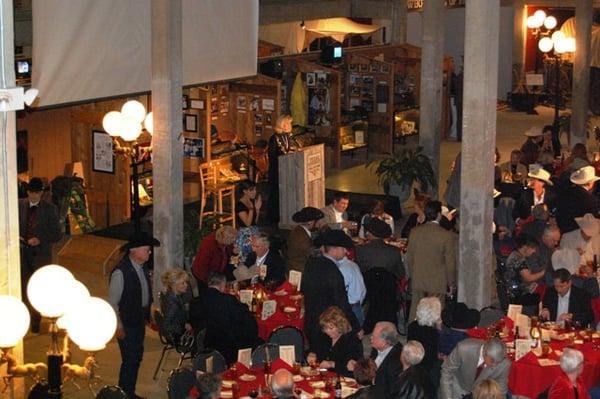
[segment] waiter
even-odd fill
[[[278,157],[295,151],[297,148],[297,144],[291,135],[292,125],[292,117],[289,115],[283,115],[278,118],[274,129],[275,133],[269,138],[268,147],[269,165],[268,178],[271,188],[269,198],[268,219],[271,224],[277,224],[279,221],[279,190]]]
[[[145,330],[145,322],[150,318],[150,307],[152,300],[151,280],[149,271],[145,266],[152,252],[152,247],[160,245],[159,241],[144,232],[135,232],[123,247],[126,254],[113,271],[110,278],[109,291],[109,301],[118,316],[118,327],[116,333],[122,360],[119,376],[119,385],[130,399],[142,398],[134,393],[139,368],[143,357]]]

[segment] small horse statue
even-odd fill
[[[81,391],[81,387],[77,384],[76,379],[81,379],[86,381],[89,389],[95,394],[94,387],[97,383],[100,377],[95,373],[99,366],[94,356],[90,355],[85,360],[83,366],[66,363],[62,365],[62,371],[64,376],[63,381],[63,385],[70,380]]]
[[[0,365],[7,362],[7,374],[2,377],[4,387],[1,392],[5,392],[8,388],[12,379],[15,378],[25,377],[30,376],[36,383],[42,380],[47,372],[47,368],[46,364],[40,362],[38,363],[29,363],[22,365],[18,365],[17,358],[9,351],[5,351],[0,358]]]

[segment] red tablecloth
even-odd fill
[[[301,308],[302,305],[296,306],[297,302],[292,299],[295,295],[302,295],[300,294],[292,294],[294,288],[287,282],[285,282],[276,290],[268,295],[270,300],[277,300],[277,310],[272,316],[262,321],[261,314],[257,315],[258,333],[261,338],[266,341],[268,340],[270,334],[276,329],[282,326],[293,326],[301,330],[303,329],[304,323],[304,314]],[[296,307],[297,311],[290,313],[286,313],[282,311],[282,308],[287,306],[292,307]],[[282,292],[285,291],[286,295],[276,295],[275,292]]]
[[[509,375],[509,388],[513,395],[525,396],[531,398],[535,398],[542,392],[552,384],[561,373],[559,365],[541,367],[534,354],[530,354],[513,363]],[[588,388],[594,386],[600,379],[600,351],[594,349],[592,343],[583,343],[585,344],[575,345],[576,349],[580,350],[584,355],[585,360],[584,369],[582,376]],[[550,345],[553,350],[561,350],[566,346],[565,342],[553,341]],[[558,361],[558,356],[553,353],[548,357]]]

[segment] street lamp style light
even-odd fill
[[[110,111],[103,117],[102,124],[105,131],[114,138],[115,152],[129,157],[132,174],[131,176],[133,188],[131,213],[134,224],[134,229],[137,233],[141,228],[140,223],[139,186],[138,188],[140,174],[138,168],[145,163],[147,155],[151,152],[151,147],[147,147],[141,148],[137,141],[144,128],[151,136],[153,133],[153,112],[146,114],[146,110],[141,102],[134,100],[130,100],[123,105],[120,111]],[[119,139],[123,142],[124,146],[119,143]]]

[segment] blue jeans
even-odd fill
[[[122,361],[119,376],[119,385],[123,390],[131,399],[135,397],[135,389],[138,372],[142,359],[144,350],[145,324],[134,326],[123,326],[125,337],[122,339],[118,339],[119,348],[121,353]]]
[[[362,327],[363,324],[365,319],[364,314],[362,307],[360,303],[356,303],[358,304],[351,305],[352,310],[358,320],[360,326]]]

